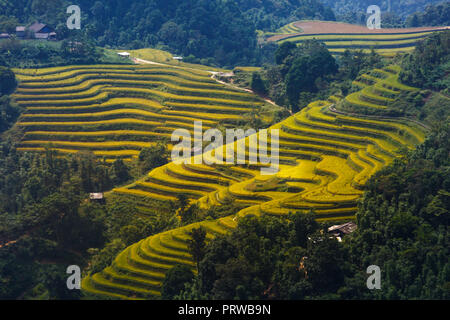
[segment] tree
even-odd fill
[[[267,92],[267,90],[263,80],[262,80],[260,75],[258,72],[254,72],[252,75],[251,86],[252,90],[257,93],[260,94],[265,95]]]
[[[181,211],[184,211],[188,205],[189,203],[189,198],[184,194],[178,194],[177,197],[178,206]]]
[[[293,224],[295,233],[293,235],[292,241],[294,246],[300,246],[306,249],[308,241],[308,236],[312,234],[318,230],[319,226],[315,219],[315,215],[311,212],[307,214],[299,212],[301,213],[291,214],[289,218]]]
[[[125,226],[120,229],[120,236],[124,243],[128,246],[132,245],[132,244],[137,242],[142,239],[140,236],[141,235],[137,227],[133,225],[127,225],[129,226]]]
[[[105,12],[106,10],[104,4],[100,1],[96,1],[90,10],[94,17],[100,21],[103,21],[105,17]]]
[[[317,79],[323,79],[330,75],[337,73],[338,67],[334,58],[323,44],[316,40],[307,40],[301,46],[297,47],[294,43],[286,42],[280,45],[276,53],[276,60],[281,74],[284,79],[286,90],[286,95],[293,112],[299,111],[299,100],[300,96],[303,92],[314,93],[318,91],[316,83]]]
[[[129,171],[129,169],[125,164],[123,160],[119,159],[115,161],[114,161],[111,172],[112,178],[113,181],[115,185],[118,185],[123,183],[127,181],[131,178]]]
[[[197,270],[199,270],[199,264],[200,262],[203,258],[205,253],[206,241],[206,236],[207,234],[205,230],[201,227],[199,228],[195,228],[188,234],[191,236],[191,240],[189,240],[188,245],[189,250],[193,258],[197,265]]]
[[[0,95],[4,95],[12,93],[15,89],[17,85],[17,82],[15,78],[15,75],[11,69],[4,67],[0,67]]]
[[[17,18],[15,17],[10,17],[2,15],[0,17],[0,33],[4,33],[2,32],[9,33],[14,33],[17,25],[19,24]]]
[[[21,112],[21,109],[17,104],[13,103],[11,97],[7,95],[5,95],[0,97],[0,133],[1,133],[8,129],[12,126],[19,116]]]
[[[167,163],[170,155],[167,148],[167,144],[163,142],[159,142],[151,147],[142,149],[138,157],[139,163],[143,172],[146,172],[158,167],[162,166]]]
[[[449,87],[443,83],[445,81],[439,81],[439,79],[443,79],[446,73],[445,63],[448,61],[450,53],[450,29],[442,32],[431,35],[423,41],[419,42],[414,51],[402,60],[402,71],[400,74],[400,79],[403,83],[417,87],[435,89],[440,90]]]
[[[198,205],[195,203],[192,204],[184,207],[180,207],[178,213],[181,219],[182,223],[186,225],[187,224],[193,223],[195,222],[197,217],[199,216],[200,212]],[[185,195],[181,195],[179,196],[183,196]]]
[[[416,12],[406,18],[406,27],[436,26],[445,26],[450,24],[450,2],[446,1],[438,4],[429,4],[423,11]]]
[[[218,279],[215,281],[213,291],[213,298],[219,300],[229,300],[236,299],[240,300],[259,299],[258,295],[255,296],[255,292],[261,293],[265,290],[264,285],[252,272],[253,269],[250,261],[243,258],[230,258],[225,265],[217,265],[217,271]]]
[[[92,255],[91,263],[88,270],[92,273],[96,273],[100,272],[111,264],[118,254],[124,250],[126,246],[121,239],[115,239],[110,242],[106,244],[104,248],[100,250],[96,249],[89,249],[89,251]]]
[[[64,7],[64,4],[62,0],[33,0],[31,6],[31,10],[33,14],[39,16],[48,23],[51,22],[55,22],[57,18],[63,11],[60,9]]]
[[[280,65],[284,63],[286,58],[292,54],[293,52],[297,47],[295,43],[293,42],[287,41],[282,43],[276,51],[275,54],[275,60],[278,65]]]
[[[64,267],[56,265],[49,265],[45,273],[45,278],[44,283],[48,289],[49,293],[49,298],[52,300],[78,300],[81,296],[81,292],[78,290],[69,290],[66,283],[67,277],[66,271]]]
[[[184,265],[177,265],[172,268],[166,273],[162,286],[161,294],[163,299],[168,300],[173,299],[177,295],[185,288],[185,284],[193,282],[194,276],[192,270],[188,266]]]
[[[407,26],[410,27],[419,27],[420,22],[419,19],[418,15],[416,14],[414,14],[408,18],[407,22]]]
[[[182,27],[181,27],[176,23],[172,21],[168,21],[162,25],[157,35],[162,41],[168,45],[176,47],[180,46],[180,44],[185,43],[186,39],[186,34]]]
[[[286,77],[286,90],[289,101],[291,108],[294,113],[299,111],[298,104],[299,96],[302,91],[314,91],[315,87],[314,80],[314,76],[308,71],[309,65],[309,58],[306,56],[302,56],[295,59]]]
[[[335,292],[343,285],[344,277],[344,272],[342,268],[344,264],[343,253],[343,249],[337,240],[333,237],[317,233],[311,237],[311,239],[308,243],[308,249],[307,258],[305,261],[305,269],[307,273],[308,280],[311,284],[317,294]]]

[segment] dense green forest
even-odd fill
[[[20,107],[16,104],[12,100],[9,95],[15,90],[17,83],[14,73],[8,68],[0,65],[0,134],[8,129],[14,124],[21,112]]]
[[[429,5],[422,11],[417,12],[408,16],[405,22],[407,27],[432,26],[436,26],[443,25],[448,26],[450,23],[450,2],[446,1],[435,5]]]
[[[438,90],[443,90],[447,89],[446,92],[448,95],[449,79],[448,77],[450,56],[450,37],[448,31],[431,36],[417,46],[414,53],[407,55],[403,62],[402,66],[403,71],[401,75],[401,80],[405,83],[414,86],[421,86],[424,88]]]
[[[250,19],[258,30],[269,31],[275,30],[288,23],[304,19],[311,19],[329,21],[335,21],[335,16],[331,8],[323,5],[321,1],[309,0],[256,0],[238,0],[237,2],[244,15]]]
[[[378,5],[383,12],[389,12],[403,19],[412,14],[418,12],[423,12],[428,5],[435,5],[444,2],[443,0],[417,0],[413,1],[403,0],[329,0],[320,0],[323,4],[331,8],[335,13],[338,20],[340,21],[348,19],[353,20],[358,19],[362,22],[361,17],[365,16],[367,8],[371,5]],[[356,21],[347,21],[350,22],[358,22]]]
[[[425,89],[420,92],[399,97],[396,101],[392,102],[391,107],[396,110],[402,112],[403,115],[412,116],[433,125],[447,118],[448,114],[450,77],[449,79],[450,65],[449,61],[450,53],[450,31],[446,31],[432,36],[419,44],[413,53],[403,58],[402,63],[402,67],[403,71],[400,75],[402,82]]]
[[[6,39],[0,42],[0,65],[6,66],[23,67],[32,67],[37,66],[41,67],[62,65],[75,64],[113,63],[122,64],[126,62],[106,52],[101,48],[95,46],[94,42],[87,38],[82,36],[75,36],[69,40],[65,40],[58,42],[45,42],[10,39]]]
[[[368,16],[367,9],[370,5],[377,5],[380,7],[382,16],[381,23],[383,28],[401,28],[408,27],[435,26],[450,25],[450,2],[440,0],[424,1],[374,1],[332,0],[322,0],[323,4],[333,9],[337,21],[340,21],[365,25]],[[388,9],[390,5],[390,12]]]
[[[158,47],[186,57],[192,62],[200,62],[204,64],[217,64],[222,66],[239,64],[244,65],[256,64],[265,58],[258,49],[256,38],[256,29],[274,30],[286,23],[302,19],[313,19],[334,20],[334,13],[315,0],[301,0],[293,1],[281,0],[247,1],[191,0],[187,1],[159,0],[150,0],[135,2],[120,0],[107,1],[81,0],[77,2],[82,10],[82,34],[89,39],[95,39],[97,46],[110,46],[134,49],[145,47]],[[0,25],[2,33],[10,30],[19,23],[29,23],[37,20],[47,23],[55,29],[61,40],[78,32],[66,30],[65,23],[67,18],[66,9],[70,3],[64,0],[0,1],[0,15],[5,18]]]
[[[170,0],[150,0],[135,2],[116,0],[105,2],[90,0],[82,0],[78,1],[82,11],[82,27],[80,31],[67,29],[65,25],[67,17],[66,9],[71,3],[65,0],[22,0],[12,1],[2,0],[0,4],[0,32],[13,32],[15,26],[40,21],[50,25],[57,33],[58,39],[70,39],[83,42],[82,52],[65,49],[69,44],[31,46],[15,42],[0,44],[0,50],[15,58],[19,52],[30,65],[39,61],[41,65],[69,63],[91,63],[109,61],[101,53],[94,49],[92,45],[134,49],[148,47],[157,47],[185,57],[186,61],[212,65],[228,66],[245,65],[260,65],[265,62],[272,62],[267,53],[270,48],[261,48],[257,42],[257,30],[273,31],[290,22],[307,19],[335,21],[335,12],[341,21],[365,24],[366,8],[372,4],[380,4],[383,11],[383,27],[398,27],[449,24],[449,2],[424,8],[434,1],[408,2],[396,1],[392,3],[392,12],[386,12],[387,2],[361,1],[355,5],[353,1],[330,1],[308,0],[271,0],[257,1],[237,0],[233,1],[205,0],[174,1]]]
[[[98,271],[109,265],[115,255],[129,245],[152,234],[176,227],[179,222],[171,215],[161,214],[159,218],[153,222],[135,216],[136,204],[117,200],[107,203],[86,201],[90,193],[108,189],[132,180],[133,170],[120,159],[110,165],[96,160],[94,156],[89,154],[79,154],[69,158],[59,158],[52,150],[43,155],[18,153],[15,149],[13,132],[7,137],[3,139],[0,148],[0,242],[2,246],[0,250],[0,299],[22,298],[31,299],[79,299],[79,293],[68,290],[65,284],[67,266],[76,263],[84,266],[90,261],[90,270]],[[141,151],[146,160],[136,162],[136,168],[139,176],[152,168],[147,162],[152,161],[153,166],[159,165],[164,158],[164,150],[157,149]],[[171,211],[171,208],[161,207],[161,212]],[[153,158],[145,158],[146,153],[154,154]]]

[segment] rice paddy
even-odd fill
[[[82,284],[83,290],[101,296],[120,299],[143,299],[159,296],[165,272],[177,264],[186,265],[196,272],[187,244],[190,230],[201,226],[206,230],[209,240],[220,234],[226,234],[236,227],[238,220],[247,215],[267,215],[282,216],[294,211],[313,212],[318,221],[325,221],[353,219],[364,186],[372,175],[401,155],[403,147],[412,148],[425,140],[426,129],[406,119],[375,117],[346,113],[345,103],[353,103],[354,108],[363,111],[384,109],[387,98],[382,95],[387,92],[395,96],[403,91],[416,90],[398,83],[398,68],[388,68],[384,70],[376,70],[367,76],[372,80],[353,96],[343,98],[333,97],[328,101],[318,101],[310,104],[307,108],[271,127],[280,131],[279,144],[280,164],[278,173],[268,176],[261,175],[262,163],[240,165],[212,164],[176,164],[172,162],[154,170],[141,180],[131,185],[113,191],[116,195],[131,196],[156,203],[176,200],[179,194],[187,195],[191,204],[195,204],[204,209],[231,203],[243,207],[237,214],[216,220],[200,222],[152,236],[129,247],[116,257],[112,265],[99,273],[85,277]],[[242,144],[233,143],[233,148],[249,144],[252,135]],[[224,153],[225,147],[220,147],[211,157]],[[152,211],[150,204],[145,210]],[[269,152],[275,151],[268,146]]]
[[[140,150],[151,145],[159,140],[170,138],[171,133],[177,129],[185,129],[192,132],[194,128],[194,121],[202,121],[204,130],[221,126],[232,126],[243,118],[243,114],[259,109],[266,103],[257,96],[219,84],[210,77],[212,73],[178,62],[176,66],[155,64],[143,65],[105,65],[73,66],[37,69],[14,69],[20,83],[14,95],[15,100],[26,110],[16,124],[26,132],[18,150],[39,152],[49,148],[64,153],[75,153],[79,151],[90,151],[108,161],[120,158],[130,160],[137,156]],[[167,55],[163,58],[161,52],[151,51],[159,61],[168,59]]]
[[[308,40],[315,39],[325,44],[331,53],[337,55],[342,54],[346,49],[369,51],[374,48],[378,53],[388,56],[394,55],[398,52],[407,52],[413,50],[419,41],[423,40],[429,33],[437,31],[444,30],[448,27],[411,28],[371,30],[364,26],[354,25],[343,23],[319,21],[297,21],[289,24],[281,28],[275,33],[266,33],[267,41],[272,41],[280,43],[290,41],[299,44]]]

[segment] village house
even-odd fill
[[[28,29],[34,37],[35,39],[46,40],[56,40],[56,33],[52,31],[50,27],[45,24],[37,22],[36,22],[29,26]]]
[[[101,193],[90,193],[90,200],[103,200],[104,198],[104,194],[100,192]]]
[[[334,236],[339,240],[337,241],[341,241],[344,236],[349,234],[353,232],[357,229],[357,225],[353,222],[349,222],[341,225],[335,225],[328,228],[328,233],[332,234]]]
[[[57,35],[47,24],[36,22],[28,27],[22,26],[16,26],[16,37],[20,39],[26,39],[49,40],[56,40]]]
[[[89,200],[86,201],[89,201],[99,203],[101,204],[105,204],[106,202],[105,197],[103,192],[99,192],[95,193],[90,193],[89,196]]]
[[[123,58],[128,58],[130,57],[130,53],[126,52],[118,52],[117,55]]]

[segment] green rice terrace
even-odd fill
[[[225,165],[183,164],[169,163],[152,171],[145,177],[129,186],[115,189],[108,196],[131,197],[142,204],[140,214],[144,215],[160,204],[176,201],[178,195],[183,194],[189,197],[190,203],[205,209],[230,203],[239,205],[241,209],[237,214],[216,220],[204,221],[151,236],[132,245],[118,255],[112,264],[101,272],[88,275],[82,281],[83,290],[91,294],[118,299],[147,299],[159,296],[166,271],[178,264],[186,265],[196,272],[195,264],[188,250],[189,233],[193,228],[204,227],[209,240],[236,227],[238,218],[248,215],[285,215],[294,211],[313,211],[318,221],[345,220],[353,219],[363,187],[371,176],[399,156],[405,147],[411,149],[424,141],[427,129],[418,123],[402,118],[391,118],[378,111],[387,109],[388,101],[405,91],[418,90],[398,83],[398,67],[389,67],[382,70],[375,70],[353,83],[362,90],[345,97],[330,97],[328,101],[316,101],[298,113],[271,127],[279,130],[279,148],[280,170],[276,175],[262,176],[260,170],[265,164]],[[166,135],[164,128],[182,127],[190,129],[193,112],[196,117],[211,121],[210,127],[220,121],[232,123],[243,109],[258,107],[260,101],[251,95],[230,91],[208,80],[208,75],[198,71],[173,70],[182,79],[172,83],[173,75],[166,69],[162,70],[158,67],[133,67],[134,73],[123,70],[112,72],[103,66],[102,72],[109,73],[99,80],[86,68],[43,71],[21,76],[22,83],[16,97],[30,109],[19,124],[28,129],[23,144],[25,150],[44,147],[40,141],[46,137],[53,139],[59,148],[67,149],[68,137],[80,135],[87,140],[75,140],[72,149],[87,147],[101,151],[100,145],[111,151],[111,142],[99,140],[109,134],[97,130],[106,126],[103,130],[120,129],[103,122],[120,114],[145,114],[153,124],[144,124],[144,130]],[[166,104],[144,102],[135,97],[134,108],[120,107],[122,97],[111,98],[110,93],[144,92]],[[169,93],[154,89],[128,88],[128,77],[137,77],[136,81],[166,82]],[[133,143],[149,143],[151,139],[143,141],[142,134],[134,132],[118,133],[130,146],[127,156],[134,156]],[[199,104],[205,91],[217,105]],[[64,95],[78,98],[74,106],[65,106],[73,100],[63,100]],[[61,110],[54,121],[42,116],[52,114],[55,109]],[[52,82],[67,83],[62,89],[53,89]],[[88,121],[101,121],[90,130],[86,130]],[[51,109],[42,107],[43,101],[54,101]],[[151,114],[160,114],[169,126],[163,127],[160,119]],[[96,116],[80,111],[94,109]],[[214,109],[222,111],[219,116],[209,111]],[[376,110],[377,116],[366,115],[372,110]],[[214,154],[220,154],[225,148],[219,147]],[[153,106],[152,111],[137,106]],[[246,145],[252,137],[246,137]]]
[[[334,54],[340,54],[349,49],[354,50],[361,49],[365,51],[375,49],[378,53],[389,56],[394,55],[398,52],[408,52],[413,50],[418,42],[433,32],[448,29],[448,27],[433,27],[411,28],[385,29],[371,30],[364,26],[353,25],[339,22],[309,21],[297,21],[289,24],[281,28],[275,33],[266,33],[267,41],[273,41],[279,43],[290,41],[299,44],[307,40],[316,39],[326,44],[330,52]]]

